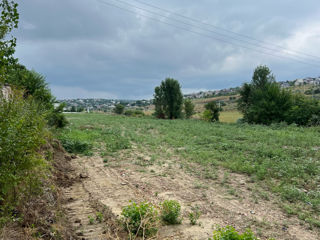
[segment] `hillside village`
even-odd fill
[[[66,104],[64,111],[69,112],[95,111],[110,112],[114,109],[117,104],[121,104],[130,109],[137,109],[144,110],[149,106],[153,104],[152,99],[146,100],[127,100],[105,99],[98,98],[96,99],[71,99],[59,100],[57,104],[64,103]],[[282,81],[278,82],[282,88],[297,88],[303,86],[307,87],[309,89],[299,90],[295,90],[308,95],[312,95],[311,89],[320,88],[320,77],[313,78],[308,76],[307,78],[292,80],[294,81]],[[229,88],[217,90],[204,91],[196,92],[198,93],[185,94],[183,98],[190,99],[202,99],[215,97],[236,95],[240,92],[240,87],[236,87],[232,88]],[[318,90],[315,91],[318,93]]]

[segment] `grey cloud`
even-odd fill
[[[19,30],[15,33],[18,39],[17,55],[23,64],[44,74],[53,88],[53,92],[60,98],[71,96],[87,97],[100,96],[126,98],[134,98],[151,97],[155,86],[166,77],[173,77],[180,80],[184,89],[214,89],[237,86],[250,79],[254,67],[260,63],[269,65],[280,80],[290,79],[307,75],[319,75],[317,69],[287,60],[274,58],[256,53],[252,51],[201,36],[105,5],[95,0],[29,0],[20,2],[21,21]],[[183,1],[179,0],[154,0],[148,2],[176,12],[214,24],[224,28],[278,44],[286,44],[298,30],[309,24],[320,22],[319,12],[320,8],[317,0],[311,0],[307,3],[290,0],[278,1],[274,0],[259,2],[251,0],[236,1],[232,0],[204,0],[200,1],[188,0]],[[320,54],[319,43],[315,38],[307,49]],[[200,30],[174,22],[174,24],[205,33]],[[110,2],[114,0],[100,0]],[[133,1],[129,3],[139,5]]]

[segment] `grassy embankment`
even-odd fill
[[[277,198],[279,204],[288,215],[295,215],[312,226],[320,227],[320,194],[319,190],[320,176],[320,154],[319,127],[309,128],[301,128],[293,126],[286,127],[277,125],[271,127],[250,125],[227,124],[220,123],[212,124],[197,120],[177,120],[173,121],[152,119],[148,117],[142,118],[133,118],[100,114],[71,114],[67,116],[72,124],[60,134],[60,138],[71,151],[85,152],[89,154],[95,152],[104,156],[109,155],[118,150],[127,149],[134,145],[138,148],[143,148],[154,153],[155,158],[164,151],[170,149],[173,155],[178,157],[186,169],[189,164],[198,164],[204,168],[203,172],[192,172],[196,174],[200,174],[214,178],[217,170],[222,169],[247,175],[269,194]],[[170,158],[170,153],[166,152]]]

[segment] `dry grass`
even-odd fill
[[[244,116],[238,111],[228,111],[224,112],[221,112],[220,115],[220,122],[227,123],[236,123],[238,119],[242,118]]]

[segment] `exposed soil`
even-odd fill
[[[64,205],[67,215],[80,239],[96,240],[103,239],[128,239],[117,220],[120,216],[122,207],[128,205],[130,200],[137,201],[148,201],[157,204],[166,199],[178,200],[181,204],[184,217],[182,224],[173,226],[164,226],[160,228],[157,239],[207,239],[212,236],[213,230],[218,226],[232,225],[238,230],[242,231],[249,227],[263,240],[273,237],[280,240],[313,240],[320,239],[319,232],[310,230],[307,225],[303,225],[297,218],[288,216],[281,211],[272,197],[253,197],[253,193],[260,193],[255,191],[256,185],[246,176],[231,173],[227,174],[220,169],[212,179],[207,179],[201,174],[196,176],[188,171],[188,167],[194,169],[199,168],[199,172],[204,171],[197,165],[186,164],[178,159],[162,159],[156,162],[152,162],[149,156],[134,149],[123,154],[119,154],[115,157],[109,158],[108,164],[104,163],[102,158],[98,156],[88,157],[79,157],[71,160],[71,164],[80,181],[64,189],[64,193],[68,201]],[[188,212],[197,205],[202,214],[197,225],[191,226],[188,219]],[[104,221],[100,223],[96,219],[96,212],[104,212]]]

